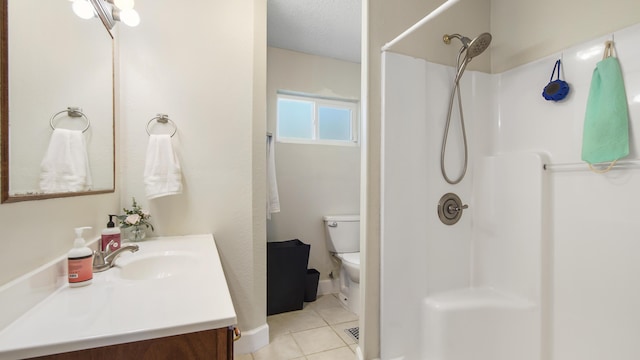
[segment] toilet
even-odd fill
[[[342,215],[338,216],[323,216],[327,246],[330,253],[341,262],[340,281],[340,288],[339,299],[353,312],[359,315],[360,289],[359,291],[360,273],[360,220],[359,215]]]

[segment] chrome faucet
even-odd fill
[[[105,250],[100,250],[100,243],[98,246],[98,250],[94,251],[93,266],[93,272],[101,272],[105,271],[109,269],[115,265],[115,261],[122,253],[126,251],[135,252],[139,250],[139,246],[134,244],[123,246],[112,252],[110,252],[111,245],[116,241],[112,240],[105,246]]]

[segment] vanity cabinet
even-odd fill
[[[31,359],[46,360],[109,360],[113,359],[124,360],[199,360],[203,359],[220,360],[233,360],[233,331],[225,327],[213,330],[209,330],[173,336],[95,348],[38,357]]]

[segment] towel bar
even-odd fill
[[[54,123],[55,118],[59,115],[66,112],[68,117],[76,118],[79,117],[83,117],[86,122],[87,123],[85,127],[82,131],[84,133],[90,126],[90,121],[88,117],[82,112],[82,108],[78,107],[67,107],[67,109],[58,112],[53,115],[50,119],[50,125],[53,130],[56,130]]]
[[[572,163],[543,164],[543,170],[551,171],[552,170],[577,171],[590,171],[588,164],[585,162],[578,162]],[[640,159],[630,159],[626,160],[619,160],[611,170],[626,168],[634,168],[636,167],[640,168]],[[602,163],[600,164],[593,164],[600,166],[607,166],[611,163]]]
[[[173,137],[177,131],[177,127],[175,123],[165,114],[157,114],[157,116],[149,120],[146,126],[146,131],[148,135],[151,135],[150,131],[150,127],[151,123],[155,120],[159,123],[163,124],[167,124],[168,123],[172,125],[174,129],[170,136]]]

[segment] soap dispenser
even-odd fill
[[[116,215],[109,215],[109,221],[106,228],[102,230],[101,237],[100,246],[99,250],[103,251],[107,251],[111,252],[116,250],[120,247],[121,243],[121,232],[120,228],[115,226],[113,219]],[[109,246],[109,244],[113,239],[113,243]],[[108,245],[110,249],[107,249]]]
[[[70,287],[76,287],[85,286],[91,284],[93,276],[92,263],[93,251],[85,245],[85,241],[82,235],[83,230],[87,229],[91,229],[91,227],[79,227],[75,229],[76,237],[73,248],[68,253],[68,281]]]

